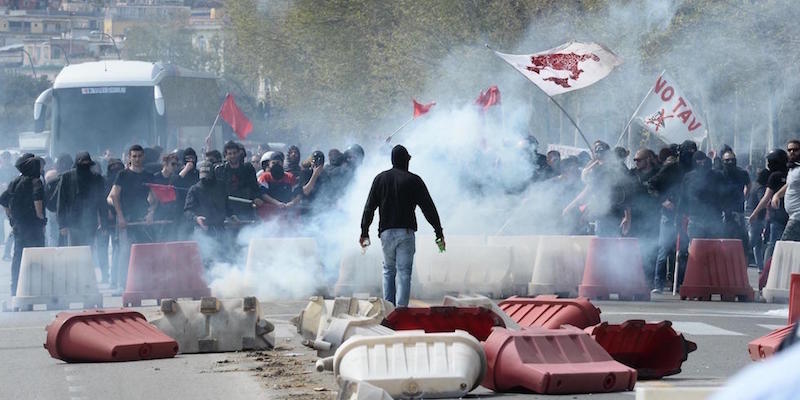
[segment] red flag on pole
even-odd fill
[[[233,130],[240,139],[244,139],[249,135],[253,128],[250,120],[246,116],[238,107],[235,102],[232,94],[228,93],[223,104],[219,115],[231,126]]]
[[[481,91],[474,104],[480,106],[484,112],[485,111],[492,106],[500,103],[500,93],[498,88],[495,84],[485,91]]]
[[[414,111],[413,114],[413,118],[416,118],[421,116],[429,112],[429,110],[437,103],[433,102],[426,104],[422,104],[418,103],[415,99],[412,99]]]
[[[160,203],[168,203],[176,200],[177,196],[176,195],[175,187],[170,185],[164,185],[160,184],[148,183],[148,185],[153,193]]]

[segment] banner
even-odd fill
[[[664,71],[658,78],[636,113],[634,117],[652,133],[659,136],[667,143],[680,143],[686,140],[691,140],[700,144],[707,135],[707,130],[703,119],[696,108],[694,108],[672,78]]]

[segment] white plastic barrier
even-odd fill
[[[340,318],[344,316],[362,317],[372,319],[379,323],[394,309],[393,305],[378,297],[373,297],[365,300],[348,297],[342,297],[326,300],[320,296],[312,296],[307,305],[297,317],[292,318],[292,323],[297,327],[297,331],[304,339],[315,340],[323,336],[332,318]]]
[[[252,239],[249,245],[245,273],[249,285],[253,286],[247,294],[256,294],[261,297],[272,299],[294,299],[303,298],[313,294],[319,294],[322,289],[322,264],[318,251],[316,243],[313,238],[303,237],[292,237],[290,238],[266,238]]]
[[[414,264],[414,282],[411,290],[417,297],[429,299],[452,293],[478,293],[498,297],[511,290],[511,248],[507,246],[489,246],[485,244],[485,236],[449,236],[445,237],[447,250],[441,254],[433,241],[417,236],[416,253]]]
[[[392,397],[382,389],[369,384],[365,382],[343,380],[340,384],[339,397],[338,395],[337,400],[392,400]]]
[[[514,330],[518,330],[520,329],[519,325],[506,314],[496,303],[486,296],[478,295],[468,296],[470,295],[462,295],[458,296],[445,296],[441,305],[448,306],[455,306],[459,307],[470,306],[481,306],[491,309],[496,315],[502,319],[506,328]]]
[[[59,309],[68,309],[71,303],[82,303],[83,308],[103,307],[102,297],[98,289],[95,274],[95,266],[89,246],[77,246],[75,247],[49,247],[27,248],[23,249],[16,295],[12,299],[12,308],[16,310],[31,311],[35,305],[45,305],[48,310]]]
[[[220,300],[214,297],[208,297],[198,301],[164,299],[161,303],[161,311],[149,322],[179,343],[179,353],[227,352],[232,351],[268,349],[274,347],[274,325],[261,318],[260,306],[257,298],[251,297]]]
[[[486,242],[490,245],[511,247],[511,260],[512,290],[512,294],[526,296],[528,291],[528,285],[531,281],[541,236],[535,235],[527,236],[489,236]]]
[[[775,247],[766,284],[762,292],[767,302],[787,302],[789,298],[790,281],[792,273],[800,273],[800,242],[784,241],[778,241]]]
[[[528,287],[528,296],[543,294],[562,294],[576,298],[578,286],[582,280],[589,243],[593,236],[541,236],[538,250],[530,283]]]
[[[475,338],[463,331],[427,334],[421,331],[405,331],[389,336],[355,336],[346,341],[337,351],[333,359],[333,370],[337,381],[349,380],[366,382],[382,389],[395,398],[439,398],[446,397],[461,398],[480,384],[487,364],[483,348]]]
[[[302,344],[317,350],[317,357],[327,357],[333,355],[338,348],[343,343],[349,338],[357,335],[362,336],[378,336],[393,335],[395,331],[382,325],[380,320],[374,318],[364,317],[357,317],[344,315],[341,317],[336,317],[330,318],[326,328],[316,340],[304,340]]]
[[[380,296],[382,293],[382,287],[383,255],[379,242],[377,245],[373,245],[368,247],[365,253],[356,248],[346,250],[341,260],[338,279],[334,289],[334,296],[348,296],[365,293],[374,296]]]

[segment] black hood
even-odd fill
[[[41,164],[42,160],[30,153],[26,153],[18,159],[15,165],[20,172],[23,176],[33,177],[37,177],[41,175]]]
[[[391,160],[393,167],[404,170],[408,170],[409,161],[411,157],[405,147],[401,145],[397,145],[392,149],[391,156]]]

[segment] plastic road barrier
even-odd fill
[[[588,299],[581,297],[573,299],[564,299],[558,298],[554,295],[541,295],[534,298],[526,298],[513,296],[497,304],[513,320],[523,328],[538,327],[556,329],[564,325],[570,325],[582,329],[600,323],[600,309],[594,306]]]
[[[772,258],[770,269],[766,283],[762,293],[767,302],[787,302],[789,299],[789,293],[791,277],[792,273],[800,273],[800,242],[784,241],[778,241],[775,246]]]
[[[328,357],[334,354],[338,347],[348,339],[353,336],[378,336],[393,335],[395,331],[380,324],[380,322],[372,318],[364,317],[356,317],[344,315],[341,317],[335,317],[330,319],[325,330],[317,340],[304,339],[302,343],[306,346],[315,349],[318,357]]]
[[[719,294],[722,301],[754,301],[754,292],[747,275],[747,265],[741,241],[734,239],[693,239],[689,247],[689,257],[685,277],[680,289],[680,295],[682,299],[690,299],[711,300],[712,295]]]
[[[636,371],[612,359],[606,351],[586,333],[576,328],[560,329],[530,328],[519,331],[496,328],[484,344],[488,364],[487,373],[481,385],[497,392],[502,392],[521,389],[543,394],[567,394],[612,392],[632,390],[636,381]]]
[[[102,296],[98,289],[95,274],[95,267],[90,246],[79,246],[75,247],[49,247],[27,248],[23,250],[16,294],[12,299],[12,310],[31,311],[35,305],[44,304],[48,310],[61,309],[68,309],[71,303],[82,303],[83,308],[102,307]]]
[[[615,238],[595,237],[590,240],[587,255],[583,278],[578,290],[579,295],[594,299],[608,299],[610,294],[617,293],[619,300],[650,300],[650,290],[645,278],[639,246],[638,239],[634,238]]]
[[[494,326],[504,327],[502,319],[489,308],[481,307],[432,306],[425,308],[399,307],[393,310],[384,320],[382,324],[387,327],[398,331],[413,330],[423,330],[428,333],[451,332],[458,330],[465,331],[481,341],[486,340]]]
[[[334,287],[334,296],[349,296],[357,294],[366,293],[375,296],[380,296],[382,292],[382,288],[383,254],[380,246],[369,246],[363,255],[359,249],[346,250],[341,260],[338,279]]]
[[[365,382],[343,380],[340,384],[339,394],[336,400],[392,400],[392,397],[382,389]]]
[[[394,309],[393,305],[378,297],[372,297],[368,299],[358,299],[350,297],[338,297],[326,300],[320,296],[312,296],[307,305],[296,317],[292,318],[292,322],[297,328],[297,332],[305,339],[313,341],[324,336],[326,329],[333,318],[340,318],[344,316],[363,317],[374,320],[377,325]]]
[[[533,235],[528,236],[487,236],[487,244],[491,246],[511,246],[511,283],[512,285],[510,293],[503,293],[513,295],[528,295],[528,286],[531,281],[531,277],[533,272],[541,236]]]
[[[673,329],[669,320],[656,323],[646,323],[642,320],[631,320],[618,324],[609,324],[605,322],[585,329],[615,360],[636,369],[639,379],[659,379],[663,377],[680,373],[682,363],[687,360],[689,354],[697,349],[696,343],[687,340]]]
[[[528,295],[551,294],[558,294],[569,297],[576,297],[578,293],[578,287],[583,277],[589,243],[593,236],[541,236],[531,279],[528,285]]]
[[[790,281],[789,309],[788,322],[790,324],[795,323],[800,317],[800,274],[792,274]]]
[[[757,361],[770,357],[775,353],[783,340],[793,332],[794,323],[785,327],[774,330],[768,334],[752,341],[748,343],[748,351],[752,360]]]
[[[130,258],[126,289],[122,297],[123,305],[140,306],[143,299],[152,299],[159,301],[165,298],[190,298],[199,299],[210,295],[210,291],[203,276],[204,270],[198,244],[192,241],[180,242],[136,244],[131,245]]]
[[[161,301],[161,312],[149,322],[180,343],[181,353],[219,352],[268,349],[274,347],[274,325],[261,318],[259,301],[254,297],[227,299],[218,299],[214,297],[207,297],[198,301],[165,299]]]
[[[336,352],[328,366],[332,367],[337,381],[362,381],[383,389],[394,398],[461,398],[479,385],[486,369],[486,359],[483,349],[477,340],[465,332],[459,331],[448,333],[424,333],[420,331],[408,331],[389,336],[351,337]]]
[[[121,309],[117,310],[94,310],[78,312],[60,312],[53,322],[46,327],[47,337],[44,346],[53,358],[69,362],[89,362],[130,361],[173,357],[179,350],[177,342],[147,322],[143,315],[132,310]]]
[[[464,295],[458,296],[445,296],[441,305],[448,306],[455,306],[459,307],[472,306],[479,306],[489,308],[498,316],[503,320],[503,324],[506,328],[514,330],[520,329],[519,325],[513,320],[493,301],[487,297],[480,295],[474,295],[472,296]]]
[[[432,299],[448,294],[465,293],[478,293],[497,298],[511,289],[511,246],[486,246],[484,236],[462,236],[454,235],[447,237],[447,252],[440,253],[434,243],[428,239],[417,235],[416,251],[414,263],[412,291],[417,298]]]

